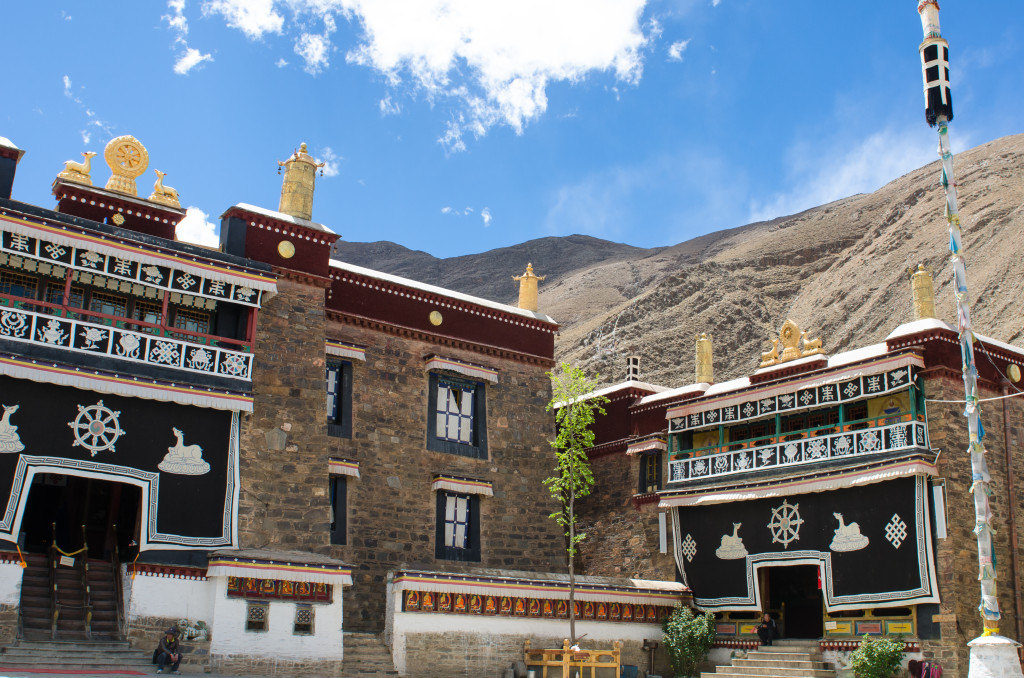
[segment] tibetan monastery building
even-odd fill
[[[715,384],[709,336],[698,337],[696,383],[673,390],[643,382],[635,370],[625,382],[601,390],[609,400],[591,455],[597,485],[584,511],[590,540],[583,545],[584,571],[594,574],[624,571],[652,579],[677,579],[692,589],[695,606],[716,612],[719,649],[712,658],[728,664],[729,652],[757,647],[756,626],[763,612],[775,616],[784,638],[816,640],[826,659],[841,665],[862,636],[903,635],[913,659],[938,661],[948,676],[967,676],[967,640],[982,633],[970,469],[957,331],[935,316],[930,275],[922,269],[914,273],[915,319],[894,327],[883,342],[832,355],[788,320],[753,373]],[[1024,350],[977,334],[975,347],[980,370],[988,464],[997,493],[992,500],[1003,634],[1022,641],[1018,527],[1024,515],[1013,489],[1024,473],[1024,456],[1020,452],[1024,406],[1011,379],[1019,379]]]

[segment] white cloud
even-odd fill
[[[792,214],[859,193],[872,192],[889,182],[935,159],[934,138],[907,130],[888,128],[858,141],[844,137],[825,140],[803,140],[787,150],[785,163],[789,168],[787,190],[762,200],[751,200],[749,221],[761,221]]]
[[[668,51],[669,59],[673,61],[682,61],[682,53],[687,49],[690,39],[684,40],[674,42],[670,45]]]
[[[322,169],[323,176],[328,177],[336,177],[339,173],[339,162],[344,159],[335,153],[331,147],[324,147],[320,155],[320,161],[325,163]]]
[[[67,11],[62,10],[61,13],[62,18],[66,21],[71,21],[73,16],[65,12]]]
[[[452,115],[438,141],[449,151],[464,150],[466,135],[483,136],[495,125],[506,125],[518,133],[547,111],[547,85],[556,82],[578,82],[595,73],[609,73],[622,82],[637,83],[642,75],[642,53],[649,40],[641,23],[645,0],[494,0],[485,3],[478,0],[204,0],[203,13],[221,15],[228,24],[255,40],[267,33],[295,32],[294,50],[306,61],[306,70],[314,74],[328,67],[334,16],[339,14],[363,28],[357,44],[346,55],[347,60],[380,72],[392,88],[406,87],[411,94],[423,94],[431,104],[444,100],[452,102]],[[326,31],[319,35],[308,31],[308,15],[323,19]],[[655,21],[645,27],[653,35],[661,28]],[[291,13],[286,25],[284,9]]]
[[[491,212],[488,207],[484,207],[481,211],[480,215],[481,215],[483,223],[485,227],[489,226],[493,219]]]
[[[401,106],[396,102],[394,102],[390,96],[387,96],[379,101],[379,105],[380,111],[382,115],[395,115],[401,112]]]
[[[63,78],[64,95],[70,98],[73,98],[72,89],[72,81],[68,75],[64,75]]]
[[[175,45],[180,45],[182,51],[179,52],[173,68],[174,72],[180,75],[186,75],[193,69],[205,62],[212,62],[214,57],[209,53],[202,53],[198,49],[189,47],[186,38],[189,31],[188,23],[184,14],[185,0],[168,0],[167,5],[171,13],[161,17],[176,34]]]
[[[91,133],[86,130],[80,130],[80,132],[84,145],[88,145],[91,140]]]
[[[186,75],[194,68],[205,62],[213,61],[212,54],[201,54],[196,48],[186,48],[184,52],[180,55],[173,68],[174,72],[181,75]]]
[[[282,68],[288,65],[289,62],[282,57],[275,64],[278,68]]]
[[[719,6],[721,0],[712,0],[712,6],[715,7]]]
[[[202,4],[202,10],[204,14],[218,14],[223,16],[228,26],[240,30],[251,39],[260,39],[264,33],[280,33],[284,22],[283,16],[277,12],[274,6],[276,0],[208,0]]]
[[[186,211],[186,215],[177,225],[175,234],[178,240],[215,248],[219,246],[218,226],[207,219],[209,215],[197,207],[189,206]]]
[[[457,216],[467,216],[475,213],[475,208],[468,206],[462,209],[454,208],[450,206],[445,206],[440,209],[442,214]],[[485,225],[489,224],[492,218],[489,209],[485,207],[481,211],[481,215],[485,221]]]
[[[184,16],[185,0],[168,0],[167,4],[172,13],[161,17],[168,25],[172,30],[178,33],[178,41],[184,41],[184,37],[188,32],[188,26],[186,17]]]
[[[329,65],[329,53],[331,49],[331,44],[327,34],[323,35],[304,33],[296,40],[293,51],[305,61],[304,70],[311,74],[317,74]]]

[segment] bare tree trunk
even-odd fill
[[[570,543],[568,567],[569,579],[569,604],[570,626],[570,645],[576,645],[574,592],[575,586],[574,561],[574,557],[575,547],[574,542],[575,536],[574,513],[574,501],[575,495],[574,488],[570,488],[569,505],[569,535]]]

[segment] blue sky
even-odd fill
[[[150,171],[138,183],[147,196],[155,167],[192,209],[182,238],[209,241],[224,209],[241,201],[276,209],[280,183],[276,165],[304,140],[328,168],[318,185],[313,217],[352,241],[389,240],[439,256],[468,254],[550,235],[582,233],[639,246],[671,245],[697,235],[797,211],[854,193],[870,191],[934,158],[937,138],[924,122],[918,47],[922,33],[915,0],[840,3],[797,0],[202,0],[0,3],[5,49],[0,133],[26,150],[15,185],[16,199],[52,206],[49,186],[65,160],[101,149],[112,136],[134,134],[150,151]],[[955,120],[950,130],[957,150],[1021,131],[1023,44],[1019,0],[945,0],[941,14],[943,34],[950,41]],[[109,174],[98,158],[92,176],[101,185]]]

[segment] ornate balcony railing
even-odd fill
[[[720,477],[763,470],[796,466],[833,460],[842,460],[889,452],[927,447],[927,436],[925,424],[919,421],[907,421],[884,426],[878,426],[832,434],[792,440],[783,440],[766,445],[670,461],[669,466],[669,483]]]
[[[253,354],[208,344],[203,345],[168,337],[125,329],[123,325],[146,327],[158,327],[146,322],[122,319],[107,325],[14,307],[0,307],[0,338],[84,354],[104,355],[117,359],[242,380],[251,380]],[[38,307],[54,306],[43,302],[32,302]],[[86,313],[80,309],[74,309],[76,313]]]

